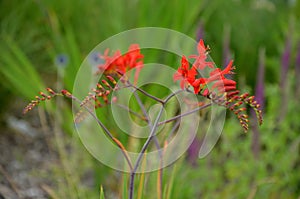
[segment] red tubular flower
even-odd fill
[[[197,94],[206,86],[207,80],[204,78],[199,78],[195,80],[192,84],[192,85],[194,89],[194,93]]]
[[[98,65],[98,67],[99,71],[103,72],[104,71],[106,73],[111,73],[109,72],[114,70],[114,65],[112,64],[114,60],[114,56],[110,56],[108,55],[109,53],[109,49],[106,49],[103,55],[100,55],[100,58],[104,60],[106,62],[103,64]]]
[[[178,69],[176,73],[175,73],[173,77],[174,81],[180,81],[180,87],[183,89],[190,85],[195,81],[195,77],[197,73],[196,69],[192,67],[193,68],[189,69],[189,65],[188,61],[185,56],[183,56],[181,61],[181,65]]]
[[[197,69],[203,70],[206,66],[212,68],[214,68],[214,66],[213,62],[208,62],[206,61],[209,48],[210,47],[205,47],[204,41],[201,39],[199,42],[197,47],[198,55],[192,55],[188,57],[191,58],[196,59],[193,65],[193,67],[195,67]]]
[[[231,65],[233,65],[233,60],[231,60],[228,64],[224,70],[218,69],[220,68],[217,68],[210,73],[209,81],[213,81],[219,79],[226,79],[225,76],[225,75],[230,74],[234,74],[233,69],[234,71],[235,67]]]
[[[140,50],[139,45],[135,44],[132,44],[129,48],[128,53],[125,54],[126,60],[125,58],[126,64],[130,69],[135,68],[139,66],[143,65],[143,60],[141,60],[145,57],[141,54]]]
[[[196,59],[191,69],[189,69],[189,65],[187,60],[183,55],[181,65],[177,71],[174,75],[174,81],[181,80],[180,85],[182,89],[187,88],[188,85],[191,85],[194,89],[194,93],[210,99],[215,103],[221,106],[223,106],[232,111],[236,115],[245,131],[249,130],[248,129],[248,123],[249,123],[247,114],[245,113],[246,109],[245,104],[252,108],[255,112],[258,120],[261,125],[262,121],[262,116],[259,104],[254,100],[254,96],[251,96],[247,93],[239,95],[240,91],[237,90],[235,81],[230,79],[226,79],[226,75],[234,74],[233,70],[236,68],[233,65],[233,61],[231,60],[224,70],[219,69],[214,67],[213,62],[206,62],[208,52],[206,51],[210,48],[205,47],[203,40],[200,40],[197,47],[199,55],[192,55],[188,57]],[[198,70],[202,70],[206,67],[214,69],[210,72],[208,77],[201,77],[197,79],[196,78]],[[209,84],[212,85],[207,88]]]
[[[208,83],[213,82],[212,88],[211,88],[212,90],[216,88],[217,88],[218,92],[222,93],[230,91],[235,91],[236,89],[236,83],[234,80],[228,79],[224,76],[228,74],[233,74],[233,70],[236,69],[232,66],[233,64],[233,62],[232,59],[224,70],[219,70],[221,69],[217,68],[210,73],[210,77],[207,80]]]
[[[126,55],[126,63],[129,67],[131,69],[135,68],[136,70],[134,80],[135,85],[137,82],[138,76],[143,66],[143,61],[144,55],[141,54],[139,46],[140,45],[134,44],[129,47],[129,51]]]
[[[215,81],[213,85],[212,86],[212,90],[216,88],[217,88],[217,90],[221,93],[222,93],[230,91],[235,91],[236,89],[236,82],[232,80],[228,79],[223,79]]]
[[[136,82],[141,68],[143,67],[143,57],[144,57],[141,53],[138,44],[132,44],[129,48],[127,54],[126,52],[123,56],[119,50],[116,51],[112,57],[108,55],[109,52],[108,48],[105,52],[100,58],[104,59],[105,63],[98,66],[99,71],[102,72],[107,75],[114,74],[119,74],[119,73],[123,74],[130,70],[134,68],[136,69],[135,78],[135,82]]]
[[[231,69],[232,71],[232,62],[222,71],[218,68],[211,72],[209,78],[200,78],[195,80],[192,84],[192,85],[194,88],[194,93],[197,94],[204,88],[207,84],[212,83],[212,85],[211,90],[218,89],[216,90],[220,93],[218,94],[230,91],[235,91],[236,89],[236,83],[235,81],[230,79],[226,79],[224,75],[228,74],[232,74]]]
[[[120,51],[118,49],[118,52],[117,50],[113,56],[113,61],[111,65],[111,67],[109,71],[108,70],[104,71],[110,73],[114,73],[116,72],[124,74],[126,71],[126,61],[125,54],[123,57]]]

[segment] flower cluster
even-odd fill
[[[85,98],[80,104],[81,107],[93,101],[95,102],[95,108],[99,108],[103,106],[103,104],[107,104],[109,103],[108,98],[112,91],[118,89],[115,87],[117,83],[111,76],[108,75],[106,76],[107,80],[103,79],[102,78],[101,83],[103,84],[97,83],[96,88],[93,88],[91,93],[90,91],[87,96]],[[103,103],[100,100],[101,98],[103,102]]]
[[[107,80],[103,79],[101,80],[101,84],[99,83],[96,84],[96,88],[91,89],[91,93],[90,91],[87,96],[84,98],[80,104],[80,108],[85,106],[89,107],[93,104],[94,108],[99,108],[105,105],[109,104],[108,96],[110,95],[113,90],[117,90],[118,89],[116,86],[117,82],[111,76],[107,75],[106,78]],[[68,98],[73,98],[74,96],[68,91],[64,89],[59,92],[55,92],[52,88],[47,88],[47,93],[41,92],[40,91],[39,95],[35,96],[35,99],[30,102],[23,110],[23,114],[25,114],[30,111],[36,106],[37,106],[43,101],[50,100],[54,97],[59,96],[64,96]],[[76,118],[82,118],[81,112],[79,112],[74,120],[79,120]]]
[[[247,106],[251,107],[256,113],[257,118],[260,124],[262,123],[262,115],[259,104],[254,100],[254,96],[250,96],[248,93],[242,94],[237,89],[235,81],[226,77],[226,75],[234,74],[233,70],[235,69],[232,60],[222,71],[220,68],[216,68],[213,62],[207,61],[208,57],[209,47],[205,46],[203,40],[200,40],[197,47],[198,55],[190,55],[188,58],[195,60],[190,68],[189,60],[184,56],[182,57],[180,66],[173,77],[174,81],[180,81],[180,87],[190,92],[189,88],[192,87],[195,94],[203,96],[209,99],[214,103],[225,107],[233,112],[238,118],[245,131],[248,131],[248,123]],[[139,46],[136,44],[131,45],[126,53],[122,55],[120,51],[118,50],[110,57],[108,48],[100,58],[104,60],[104,63],[98,66],[98,73],[103,73],[107,79],[102,79],[80,104],[80,107],[93,105],[97,108],[109,103],[108,97],[112,91],[117,89],[115,78],[126,77],[125,73],[135,68],[135,76],[134,80],[136,84],[140,70],[143,66],[143,60],[144,56],[141,54]],[[66,97],[72,98],[72,94],[65,90],[57,93],[51,89],[47,89],[49,94],[47,95],[41,92],[39,96],[34,100],[24,109],[24,113],[28,112],[42,101],[48,100],[58,95],[62,95]],[[206,69],[210,70],[208,77],[202,77],[201,74]]]
[[[81,107],[86,105],[90,106],[94,103],[95,108],[99,108],[109,103],[108,97],[112,91],[117,89],[115,87],[117,83],[113,77],[117,77],[118,78],[125,74],[128,71],[132,69],[136,69],[135,76],[135,81],[136,83],[140,71],[143,66],[143,56],[140,51],[139,44],[132,44],[124,55],[118,50],[111,56],[109,56],[109,49],[106,50],[103,55],[100,55],[100,58],[104,60],[104,64],[98,65],[98,73],[103,73],[107,80],[103,79],[97,84],[95,88],[91,90],[85,98],[80,104]],[[66,90],[59,92],[54,92],[51,88],[47,88],[48,94],[41,92],[23,109],[23,114],[25,114],[43,101],[49,100],[56,96],[63,96],[71,98],[72,94]],[[81,120],[82,116],[81,111],[76,116],[75,120]]]
[[[252,108],[256,113],[257,118],[260,124],[262,123],[262,116],[260,106],[254,98],[247,93],[241,94],[237,89],[235,81],[226,77],[226,75],[234,74],[233,70],[235,69],[231,60],[224,70],[216,68],[213,62],[208,61],[208,54],[209,48],[205,46],[202,39],[197,45],[198,55],[192,55],[187,58],[183,56],[181,60],[181,64],[173,77],[175,81],[180,81],[181,90],[172,93],[163,99],[161,99],[136,86],[136,84],[132,84],[128,77],[128,71],[135,70],[134,83],[136,83],[140,71],[143,66],[143,57],[137,44],[131,45],[126,53],[122,55],[118,49],[112,56],[108,56],[110,50],[106,50],[103,55],[96,55],[96,58],[105,60],[103,64],[98,65],[98,69],[97,74],[104,74],[83,100],[78,98],[68,91],[64,90],[56,92],[49,88],[45,93],[41,92],[24,109],[25,114],[43,101],[49,100],[56,96],[62,96],[70,99],[74,102],[79,105],[79,111],[76,115],[74,123],[81,122],[88,115],[95,119],[105,135],[120,149],[127,164],[130,172],[129,187],[129,198],[133,199],[135,176],[143,160],[145,154],[151,146],[151,141],[155,142],[154,146],[158,149],[160,148],[160,142],[156,136],[159,125],[174,122],[174,127],[170,130],[170,135],[174,134],[182,118],[186,116],[202,110],[214,104],[225,107],[231,111],[236,115],[245,131],[248,131],[248,123],[247,106]],[[91,109],[102,107],[111,103],[133,114],[140,119],[147,122],[149,127],[149,134],[138,155],[133,161],[132,157],[122,143],[97,116],[97,114]],[[166,104],[182,90],[193,93],[211,100],[211,103],[207,103],[207,99],[195,104],[192,100],[184,99],[187,105],[193,104],[192,110],[181,114],[177,114],[173,117],[160,122]],[[124,88],[130,88],[135,95],[133,95],[138,104],[142,113],[136,111],[127,106],[118,103],[117,97],[112,97],[113,91],[119,91]],[[147,107],[139,97],[139,93],[144,96],[161,104],[160,110],[156,117],[155,121],[152,123],[150,115],[147,112]],[[160,164],[158,184],[162,185],[162,164]],[[158,198],[162,198],[162,186],[159,187]],[[158,160],[162,163],[164,155],[159,153]],[[188,58],[195,60],[190,68],[189,63]],[[202,77],[201,74],[206,72],[208,71],[207,77]],[[117,79],[123,84],[117,84]],[[167,145],[167,140],[165,140],[165,148]],[[188,89],[192,87],[193,91]]]
[[[35,99],[34,100],[30,100],[32,101],[24,108],[23,113],[24,114],[25,114],[33,109],[34,107],[39,105],[40,103],[40,102],[52,99],[53,97],[57,96],[57,93],[50,88],[48,88],[46,89],[48,93],[46,94],[43,92],[39,92],[39,95],[35,96]]]
[[[103,73],[107,75],[125,74],[128,71],[135,68],[136,70],[135,77],[135,81],[136,83],[139,73],[139,72],[143,66],[143,58],[144,58],[143,54],[141,54],[139,45],[137,44],[132,44],[129,48],[127,54],[126,52],[123,56],[120,51],[121,50],[117,50],[112,56],[109,56],[109,49],[106,50],[103,55],[100,55],[100,58],[104,60],[105,62],[104,64],[100,64],[98,67],[99,73]]]
[[[241,124],[245,131],[249,130],[248,129],[248,115],[244,113],[247,109],[245,107],[241,107],[243,104],[248,105],[255,110],[258,120],[261,125],[262,121],[262,117],[261,110],[259,110],[260,105],[254,100],[254,96],[250,96],[247,94],[239,95],[240,90],[237,90],[235,81],[231,79],[226,78],[225,74],[226,75],[234,74],[233,70],[236,68],[233,65],[233,61],[230,61],[223,71],[222,69],[216,68],[212,62],[207,61],[208,52],[209,48],[205,46],[203,40],[200,40],[197,47],[198,55],[192,55],[188,57],[195,60],[191,67],[186,57],[182,56],[181,65],[176,72],[173,77],[174,81],[180,81],[180,88],[188,90],[189,87],[193,87],[194,93],[198,94],[210,99],[214,102],[225,107],[234,112],[237,116]],[[208,77],[201,77],[200,72],[206,68],[210,68],[211,70]]]
[[[194,93],[197,94],[203,91],[202,95],[206,96],[210,93],[208,89],[204,89],[209,83],[213,83],[211,90],[212,89],[216,89],[222,93],[230,91],[236,91],[236,82],[232,80],[225,77],[225,75],[229,74],[233,74],[234,67],[232,66],[233,62],[231,60],[226,68],[222,72],[219,68],[215,68],[213,62],[206,61],[209,47],[205,47],[203,40],[200,40],[197,50],[198,50],[198,55],[192,55],[188,57],[195,59],[195,60],[191,68],[189,67],[189,63],[185,56],[183,56],[181,61],[181,65],[176,72],[173,77],[175,82],[176,81],[180,80],[180,85],[182,89],[187,88],[191,85],[194,89]],[[207,67],[214,69],[210,73],[208,78],[201,77],[199,78],[195,78],[200,75],[198,73]]]

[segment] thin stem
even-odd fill
[[[165,104],[173,97],[178,94],[182,92],[183,92],[183,90],[179,90],[175,92],[170,94],[171,95],[167,96],[165,100],[164,99],[162,103]]]
[[[144,105],[143,104],[140,98],[136,92],[134,90],[133,92],[135,97],[138,102],[139,105],[148,123],[148,125],[151,131],[152,128],[152,125],[147,112]],[[159,143],[158,140],[156,136],[154,136],[154,141],[157,148],[158,150],[160,146],[159,147]]]
[[[132,110],[126,106],[125,106],[121,104],[117,104],[116,102],[117,107],[118,105],[119,107],[124,109],[128,111],[139,118],[147,122],[148,122],[148,119],[145,117]]]
[[[133,92],[135,97],[148,123],[149,128],[150,130],[152,129],[152,125],[145,107],[142,102],[138,94],[137,92],[136,94],[136,90],[134,91]],[[158,149],[160,149],[159,142],[155,134],[154,137],[153,137],[155,145],[158,150],[159,157],[161,160],[162,162],[162,154],[160,150]],[[162,181],[162,177],[163,171],[161,168],[161,171],[159,173],[160,182],[163,182]],[[162,183],[160,183],[159,187],[160,191],[161,194],[162,192]]]
[[[139,91],[150,98],[163,104],[164,103],[163,100],[160,99],[150,94],[142,89],[139,88],[135,86],[128,81],[127,82],[129,85],[130,86]]]
[[[165,140],[169,140],[176,130],[181,122],[182,121],[178,120],[176,122],[170,131],[168,138]]]
[[[192,114],[198,111],[208,107],[212,105],[212,103],[208,103],[208,104],[201,106],[188,112],[175,116],[174,117],[164,121],[158,123],[158,126],[164,124],[175,120],[182,117]]]
[[[165,100],[162,100],[153,96],[141,89],[136,87],[135,86],[131,84],[133,88],[134,88],[147,96],[163,104],[158,115],[153,125],[149,136],[143,146],[139,155],[137,159],[137,161],[130,175],[129,199],[131,199],[133,198],[134,186],[134,182],[136,171],[144,154],[152,139],[155,138],[155,131],[158,126],[158,123],[161,116],[166,103],[174,96],[179,93],[183,91],[181,90],[177,91],[167,96]],[[145,108],[144,111],[146,114]],[[150,127],[151,127],[150,123],[149,126]],[[130,84],[130,82],[127,83]],[[148,120],[149,122],[151,121],[149,120]]]
[[[120,148],[130,168],[131,171],[133,168],[130,158],[127,153],[126,154],[125,148],[123,148],[121,143],[115,138],[114,137],[110,132],[105,126],[97,117],[90,109],[85,103],[83,106],[96,121],[104,131],[107,136]],[[80,104],[82,103],[79,99],[72,95],[71,94],[71,99],[72,99]]]
[[[90,109],[90,108],[85,105],[87,104],[83,104],[83,106],[89,113],[97,122],[101,127],[104,131],[107,136],[112,139],[113,137],[113,136],[110,132],[105,126],[97,117]],[[72,95],[71,98],[72,99],[79,103],[80,104],[82,103],[79,99]]]
[[[131,199],[133,198],[134,186],[134,180],[137,169],[144,154],[151,141],[155,134],[155,131],[157,127],[158,122],[161,116],[164,109],[164,104],[163,104],[153,125],[149,136],[143,146],[139,155],[132,171],[130,175],[129,199]]]
[[[133,93],[142,111],[144,116],[148,122],[148,126],[150,124],[151,126],[151,123],[148,116],[147,112],[140,98],[136,92],[136,90],[133,90]]]

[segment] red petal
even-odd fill
[[[183,78],[181,74],[178,72],[176,72],[173,76],[173,80],[176,81],[181,80]]]
[[[209,90],[207,89],[205,89],[202,94],[204,96],[208,96],[209,94]]]
[[[221,72],[220,68],[216,68],[216,69],[211,72],[210,71],[210,76],[219,75],[221,74]]]
[[[226,86],[225,88],[225,92],[232,91],[236,90],[236,86]]]
[[[223,74],[221,75],[230,74],[231,74],[231,72],[233,68],[232,69],[233,60],[231,60],[226,67],[221,73]]]
[[[233,80],[229,79],[223,79],[222,82],[223,80],[224,85],[229,86],[235,86],[236,84],[237,83]]]
[[[181,80],[180,85],[181,89],[184,89],[185,87],[185,81],[183,80]]]
[[[199,55],[201,54],[205,54],[206,50],[206,48],[203,40],[201,38],[198,44],[197,48]]]
[[[189,64],[185,56],[182,56],[181,65],[181,67],[182,69],[187,71],[189,67]]]

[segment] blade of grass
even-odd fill
[[[14,43],[12,39],[8,37],[7,39],[6,37],[7,44],[13,55],[20,64],[26,75],[28,80],[29,79],[29,77],[32,82],[37,84],[38,87],[39,85],[39,89],[42,89],[44,87],[41,87],[41,82],[42,82],[37,72],[34,67],[26,56],[22,51],[17,45],[18,44]]]
[[[145,174],[143,171],[140,176],[138,191],[137,195],[137,199],[142,199],[143,195],[143,193],[145,182]],[[147,153],[145,153],[144,158],[142,164],[142,170],[145,170],[146,164],[146,159]]]
[[[102,184],[100,187],[100,199],[105,199],[103,188]]]
[[[72,90],[72,86],[74,82],[79,66],[80,68],[81,60],[81,56],[78,44],[76,40],[74,32],[71,27],[67,27],[66,30],[66,34],[65,38],[66,42],[67,50],[70,54],[70,62],[69,67],[66,68],[66,72],[68,75],[64,76],[68,79],[65,79],[67,88]]]
[[[162,198],[168,199],[171,199],[172,197],[172,192],[175,176],[177,171],[177,167],[176,165],[178,164],[174,164],[173,170],[169,181],[168,184],[165,189],[167,190],[163,192],[167,194]]]
[[[159,169],[157,173],[157,197],[158,199],[162,199],[162,169]]]
[[[18,94],[20,94],[29,99],[36,95],[37,93],[45,87],[37,72],[32,64],[27,58],[25,54],[16,46],[12,49],[6,49],[8,44],[1,48],[3,52],[1,55],[1,61],[3,65],[0,70],[0,73],[2,73],[11,85],[9,86],[12,90]],[[10,45],[15,45],[11,43]],[[15,52],[12,51],[15,50]]]
[[[53,199],[61,199],[59,197],[52,188],[45,184],[42,184],[41,187],[48,195],[49,196]]]
[[[122,184],[121,188],[122,186],[122,197],[120,198],[126,199],[128,195],[128,191],[127,180],[128,182],[127,177],[127,173],[123,173],[122,177],[123,179]]]

